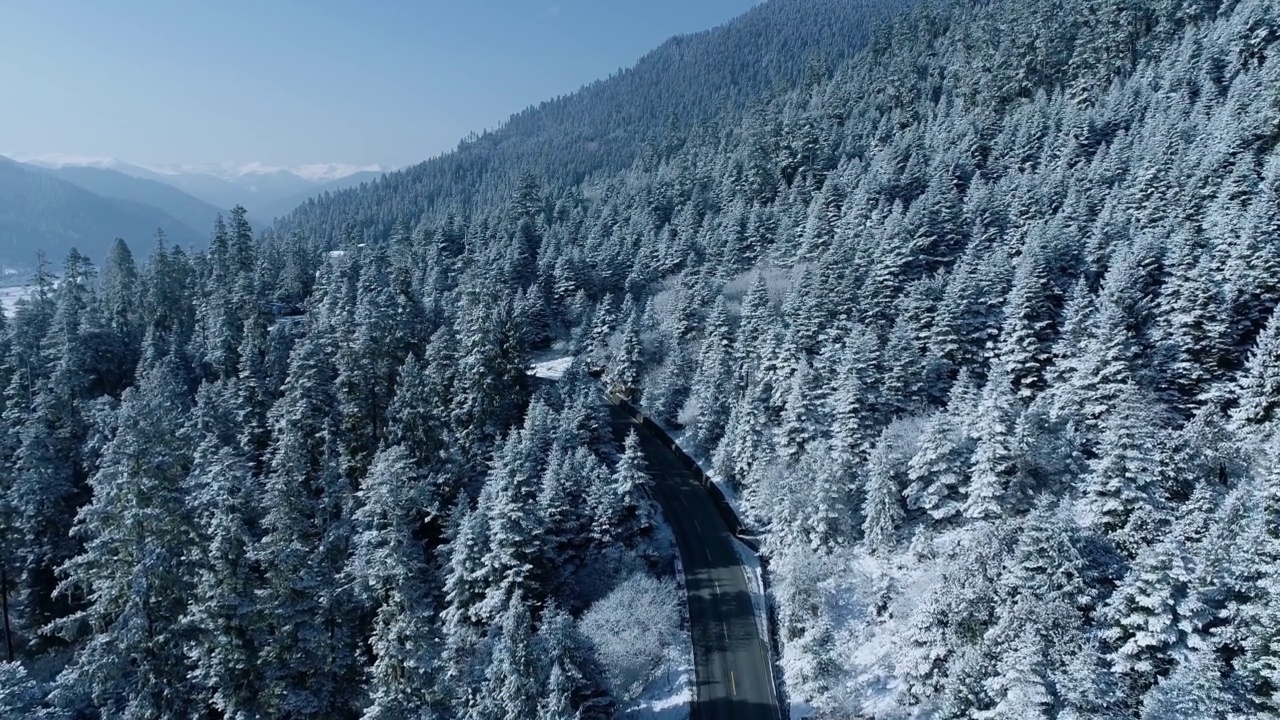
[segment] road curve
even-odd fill
[[[760,634],[744,569],[734,548],[732,536],[708,494],[695,477],[663,443],[619,406],[610,405],[612,429],[620,444],[632,429],[637,433],[647,463],[653,493],[675,535],[684,568],[695,663],[697,694],[691,720],[780,720],[775,694],[768,647]]]

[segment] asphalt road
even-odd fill
[[[670,450],[619,407],[611,406],[612,427],[620,443],[632,428],[638,433],[651,477],[653,493],[673,531],[683,561],[691,626],[698,694],[692,720],[779,720],[768,647],[762,638],[753,610],[749,587],[730,533],[705,490]]]

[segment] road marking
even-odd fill
[[[731,688],[731,694],[736,697],[736,680],[735,675],[733,671],[730,672]]]

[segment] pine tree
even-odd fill
[[[733,373],[733,343],[724,296],[719,295],[706,322],[697,369],[691,384],[689,400],[683,415],[692,415],[693,421],[689,423],[687,436],[699,447],[707,451],[714,449],[724,433],[730,410],[726,390],[732,387]]]
[[[1044,501],[1021,524],[1016,546],[1007,558],[997,586],[1002,600],[996,610],[994,622],[983,637],[984,645],[999,656],[997,676],[988,681],[988,690],[996,700],[995,716],[1013,716],[1020,707],[1027,712],[1054,713],[1063,705],[1059,687],[1070,682],[1065,672],[1075,659],[1095,604],[1096,591],[1089,586],[1091,569],[1077,548],[1080,533],[1063,507]]]
[[[818,393],[817,380],[807,363],[802,362],[797,371],[791,379],[785,407],[775,434],[775,443],[779,457],[784,461],[793,464],[799,462],[807,447],[817,439],[823,423],[820,414],[821,400]]]
[[[684,347],[678,343],[669,349],[661,365],[645,383],[644,402],[647,411],[656,421],[673,425],[677,424],[680,414],[688,399],[690,379],[696,371],[695,361]]]
[[[625,397],[630,397],[639,384],[639,377],[641,362],[641,346],[638,331],[633,321],[624,325],[619,343],[606,372],[606,381],[611,391]]]
[[[894,324],[882,351],[879,366],[884,370],[880,382],[880,395],[886,407],[895,414],[911,413],[925,400],[925,366],[924,359],[916,343],[914,332],[909,323],[900,318]]]
[[[1015,425],[1020,408],[1013,394],[1008,374],[998,369],[988,380],[975,413],[973,434],[976,440],[970,472],[970,482],[963,512],[967,518],[993,518],[1008,513],[1019,499],[1018,490],[1014,485],[1017,468],[1016,448],[1012,446]]]
[[[73,639],[84,629],[92,630],[70,664],[58,677],[54,695],[67,707],[86,699],[103,714],[126,719],[189,715],[194,711],[184,644],[191,631],[183,621],[193,582],[182,552],[191,543],[194,519],[187,513],[183,483],[191,465],[191,446],[184,427],[189,402],[175,362],[170,359],[144,372],[137,387],[126,392],[121,403],[120,431],[106,449],[101,467],[91,480],[93,500],[78,516],[74,533],[84,541],[83,550],[59,569],[64,579],[58,591],[89,598],[87,607],[53,625],[53,630]]]
[[[221,382],[200,387],[191,431],[200,438],[185,486],[192,515],[205,520],[196,531],[192,553],[195,568],[191,599],[184,621],[194,632],[186,648],[192,666],[191,679],[199,686],[206,701],[226,718],[240,719],[258,716],[256,658],[259,625],[254,613],[254,588],[257,579],[250,557],[254,540],[250,530],[255,520],[251,462],[236,445],[238,394],[233,384]]]
[[[467,470],[478,474],[486,460],[510,427],[519,420],[519,414],[526,402],[529,382],[524,348],[519,344],[519,331],[511,323],[510,305],[504,302],[495,309],[491,300],[483,297],[478,289],[466,302],[457,329],[460,350],[456,364],[451,420],[457,431],[454,442]]]
[[[579,464],[576,459],[580,451],[557,447],[552,452],[547,466],[543,473],[537,499],[537,510],[541,531],[540,546],[543,554],[537,562],[539,582],[557,595],[561,594],[565,568],[580,567],[586,557],[591,544],[592,511],[588,504],[587,488],[583,487],[576,471]]]
[[[600,699],[608,696],[604,673],[589,640],[582,635],[571,616],[554,604],[545,610],[536,638],[536,650],[544,660],[543,664],[548,681],[548,691],[545,702],[540,705],[540,713],[545,708],[555,712],[563,712],[567,707],[580,704],[588,700]],[[567,717],[575,717],[571,710]]]
[[[1045,371],[1050,361],[1055,328],[1054,304],[1056,292],[1051,283],[1047,257],[1048,249],[1038,242],[1030,241],[1018,261],[1012,289],[1006,303],[1005,323],[1000,335],[1000,348],[997,354],[1013,388],[1020,397],[1033,398],[1045,388]]]
[[[603,367],[606,359],[605,354],[608,347],[609,339],[616,329],[617,319],[613,312],[611,299],[607,298],[597,305],[596,312],[590,326],[590,331],[584,351],[589,367],[594,369]]]
[[[736,400],[730,413],[724,436],[719,444],[713,457],[713,463],[716,473],[737,489],[743,488],[758,466],[771,455],[769,447],[771,436],[764,410],[768,401],[768,394],[764,386],[756,384],[750,387]]]
[[[535,564],[544,552],[538,544],[543,538],[535,508],[539,489],[539,469],[530,462],[533,457],[526,433],[514,430],[495,457],[478,510],[488,515],[488,553],[485,559],[485,566],[493,579],[484,602],[484,611],[489,618],[496,619],[517,596],[541,600],[541,589],[533,586],[536,578]]]
[[[1018,638],[1014,648],[997,663],[997,674],[985,683],[989,694],[998,699],[991,709],[974,713],[975,717],[992,720],[1048,719],[1054,717],[1056,709],[1054,684],[1051,674],[1051,666],[1045,655],[1043,640],[1032,633]]]
[[[139,273],[132,252],[123,239],[116,239],[103,265],[100,294],[105,326],[115,337],[119,350],[118,362],[127,379],[132,379],[132,373],[140,356],[143,333],[142,302]]]
[[[744,378],[754,372],[754,368],[760,359],[759,352],[773,318],[768,281],[764,270],[760,270],[755,273],[750,286],[743,298],[738,333],[738,341],[735,345],[736,357],[736,371],[739,376]]]
[[[1141,720],[1180,720],[1184,718],[1206,718],[1231,717],[1234,709],[1228,693],[1223,685],[1221,665],[1211,651],[1199,650],[1186,654],[1169,675],[1158,682],[1142,699]]]
[[[975,442],[969,418],[977,395],[965,374],[953,389],[948,409],[934,414],[924,424],[918,450],[910,459],[907,469],[908,485],[904,492],[908,509],[922,509],[937,521],[958,516],[964,507],[964,494],[967,489]]]
[[[444,677],[443,686],[453,693],[452,701],[455,707],[464,707],[474,703],[473,697],[481,680],[476,671],[475,664],[483,635],[481,629],[485,621],[481,607],[491,581],[489,569],[484,562],[488,551],[488,514],[479,510],[466,511],[460,507],[459,528],[449,547],[447,575],[444,590],[447,604],[442,614],[444,645],[441,655]]]
[[[0,661],[0,720],[55,720],[66,716],[62,713],[45,705],[45,694],[40,684],[31,678],[22,664],[14,661]]]
[[[394,398],[388,411],[388,442],[403,446],[412,453],[418,466],[431,470],[447,468],[452,460],[450,407],[455,357],[452,345],[453,337],[447,328],[442,328],[431,339],[421,359],[411,353],[401,367]],[[445,508],[452,502],[451,498],[442,498]]]
[[[362,716],[367,720],[409,717],[430,717],[438,643],[433,625],[432,591],[429,566],[421,543],[415,535],[432,500],[422,495],[430,489],[413,466],[408,452],[399,445],[379,452],[358,494],[361,503],[353,518],[355,533],[347,572],[361,585],[360,593],[375,605],[374,625],[370,645],[375,659],[369,673],[371,703]]]
[[[1147,548],[1138,556],[1124,581],[1101,609],[1101,618],[1107,623],[1104,633],[1115,649],[1111,657],[1114,670],[1144,689],[1151,686],[1158,677],[1165,676],[1174,665],[1174,658],[1203,646],[1203,627],[1209,619],[1195,588],[1196,570],[1189,550],[1179,537],[1173,536]]]
[[[66,260],[54,310],[40,350],[48,375],[31,377],[28,365],[28,392],[35,395],[18,433],[9,503],[19,532],[20,587],[30,610],[32,624],[38,627],[64,615],[71,609],[65,601],[55,600],[55,569],[74,555],[79,546],[70,530],[77,511],[87,499],[88,469],[80,451],[89,433],[85,407],[96,382],[95,360],[90,353],[93,270],[89,261],[72,248]]]
[[[1259,335],[1246,367],[1238,382],[1236,392],[1238,405],[1233,412],[1234,419],[1239,423],[1256,424],[1268,423],[1277,417],[1276,411],[1280,406],[1280,338],[1280,322],[1269,322]]]
[[[487,720],[526,720],[536,717],[542,682],[534,653],[535,649],[529,612],[521,596],[515,595],[502,618],[501,632],[494,646],[493,657],[486,674],[487,692],[482,701],[482,716]]]
[[[388,258],[379,248],[373,248],[366,258],[362,256],[351,328],[340,337],[335,359],[337,374],[335,386],[342,431],[343,471],[355,479],[363,477],[379,445],[386,438],[388,409],[391,404],[400,365],[408,355],[414,343],[409,336],[412,330],[399,326],[394,313],[398,299],[387,272]]]
[[[1090,464],[1090,471],[1085,483],[1088,500],[1104,531],[1115,532],[1123,528],[1132,514],[1142,506],[1150,506],[1156,502],[1154,487],[1158,481],[1161,455],[1157,435],[1161,426],[1160,418],[1148,397],[1135,387],[1127,386],[1119,391],[1115,410],[1103,418],[1098,454]]]
[[[646,471],[647,467],[637,434],[632,430],[624,441],[624,451],[612,475],[609,493],[611,500],[609,509],[601,516],[597,517],[597,523],[608,524],[611,534],[630,545],[642,547],[653,534],[656,527],[648,497],[649,478]]]
[[[841,461],[851,466],[861,463],[869,454],[880,428],[877,405],[880,398],[878,378],[879,370],[878,359],[879,351],[874,334],[861,326],[855,325],[850,328],[840,349],[836,351],[834,387],[827,401],[832,422],[833,450]]]
[[[358,612],[349,586],[339,582],[350,538],[352,489],[340,471],[333,365],[324,348],[325,338],[314,330],[295,347],[283,395],[271,411],[272,439],[262,491],[262,537],[252,552],[264,575],[256,603],[262,624],[266,626],[260,657],[262,688],[260,699],[265,714],[301,717],[348,716],[356,711],[358,680]]]
[[[571,689],[564,672],[559,664],[554,664],[551,670],[545,696],[538,704],[536,720],[575,720],[577,714],[572,705]]]
[[[896,545],[896,534],[905,516],[902,497],[897,476],[898,470],[890,443],[889,431],[885,430],[872,453],[868,463],[866,493],[863,510],[864,521],[862,527],[865,544],[874,552],[887,552]]]
[[[863,490],[858,484],[860,479],[835,457],[826,440],[820,440],[811,445],[795,472],[803,481],[805,512],[805,530],[811,547],[815,549],[826,548],[844,543],[857,519],[857,514],[854,510]]]

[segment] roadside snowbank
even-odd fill
[[[768,625],[768,614],[767,601],[764,587],[763,570],[759,559],[753,551],[737,538],[732,538],[732,544],[739,557],[745,572],[747,582],[751,590],[751,599],[758,629],[761,635],[772,645]]]

